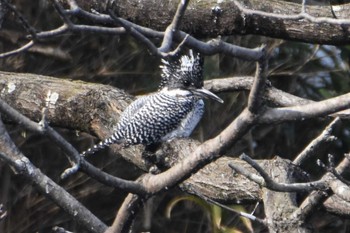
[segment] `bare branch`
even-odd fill
[[[320,159],[317,160],[317,164],[321,167],[325,169],[325,170],[333,175],[334,175],[335,178],[349,186],[350,184],[350,182],[345,179],[341,174],[339,174],[335,166],[334,157],[332,154],[328,154],[328,165],[324,164]],[[348,159],[349,159],[346,155],[345,157]]]
[[[81,165],[80,170],[85,173],[90,177],[108,186],[112,187],[128,192],[142,196],[148,195],[147,194],[147,192],[145,188],[140,183],[132,181],[125,180],[111,175],[105,172],[101,171],[101,169],[97,168],[89,163],[85,160],[81,160]]]
[[[119,209],[118,213],[112,225],[107,229],[105,233],[125,233],[129,232],[130,227],[133,221],[136,214],[143,203],[143,199],[136,195],[130,194],[129,194],[124,201],[122,205]]]
[[[321,180],[312,182],[302,183],[291,183],[293,184],[278,183],[272,180],[269,175],[265,172],[263,168],[248,156],[243,153],[240,158],[250,164],[262,177],[252,174],[248,171],[231,163],[229,165],[232,169],[248,178],[249,179],[257,183],[262,186],[274,191],[285,192],[301,192],[317,190],[327,190],[327,184]]]
[[[61,4],[60,4],[58,0],[52,0],[54,6],[59,15],[64,22],[69,27],[71,27],[73,24],[69,18],[65,13],[65,11]]]
[[[194,194],[196,195],[207,202],[218,206],[222,208],[232,212],[238,215],[246,218],[259,223],[266,227],[267,227],[267,224],[265,220],[257,217],[252,214],[247,213],[239,211],[237,211],[234,209],[220,203],[210,198],[204,196],[198,193]]]
[[[343,95],[321,101],[300,106],[287,107],[281,108],[268,108],[259,118],[259,123],[263,124],[270,123],[268,124],[274,123],[278,123],[284,121],[288,121],[303,120],[312,118],[317,117],[322,117],[344,110],[349,108],[350,102],[350,93],[348,93]]]
[[[332,190],[334,193],[335,194],[341,198],[345,201],[349,202],[350,204],[350,188],[348,184],[346,184],[339,180],[335,179],[336,180],[331,181],[329,185]]]
[[[12,117],[10,118],[15,122],[24,126],[29,130],[42,134],[43,134],[44,130],[40,125],[32,121],[26,117],[21,114],[20,114],[13,108],[4,101],[1,98],[0,101],[0,111],[5,114]]]
[[[7,57],[15,55],[20,53],[24,51],[26,51],[34,45],[34,41],[30,40],[32,41],[30,41],[26,44],[19,48],[8,52],[2,53],[0,54],[0,58],[7,58]]]
[[[292,214],[292,218],[305,219],[317,208],[319,207],[320,203],[321,203],[326,200],[327,196],[328,198],[331,193],[330,189],[326,192],[320,191],[315,191],[308,196],[302,203],[298,209]],[[350,161],[346,158],[344,158],[339,164],[336,168],[337,173],[341,175],[350,167]],[[326,173],[321,179],[326,181],[335,179],[331,173]]]
[[[216,39],[206,42],[204,42],[193,37],[182,31],[179,31],[173,35],[173,39],[179,43],[184,42],[185,45],[194,49],[206,55],[211,55],[219,53],[223,53],[246,60],[257,61],[263,56],[262,48],[258,48],[252,49],[236,46],[225,42],[220,39]],[[57,29],[49,30],[51,31],[37,33],[37,37],[40,39],[47,38],[47,37],[60,35],[67,32],[68,29],[75,32],[99,32],[109,34],[114,34],[118,35],[127,33],[124,28],[112,28],[101,26],[79,25],[70,24],[69,27],[64,25]],[[61,14],[69,14],[73,16],[80,17],[102,24],[113,24],[116,22],[109,15],[103,14],[93,14],[82,9],[73,4],[74,5],[70,5],[71,9],[72,10],[65,12],[63,10]],[[124,19],[119,18],[118,21],[123,23],[128,28],[136,30],[145,37],[152,38],[163,38],[166,33],[153,30],[149,28],[140,26]]]
[[[301,9],[301,13],[306,13],[306,9],[305,11],[306,7],[306,0],[302,0],[301,7],[302,5]]]
[[[164,52],[169,52],[172,44],[173,42],[173,34],[177,32],[179,28],[181,21],[185,13],[185,11],[189,2],[189,0],[180,0],[178,5],[177,10],[170,25],[169,25],[165,31],[165,32],[162,43],[159,49],[159,51]]]
[[[306,160],[310,158],[311,156],[315,155],[319,148],[324,145],[324,143],[328,142],[332,142],[336,140],[337,139],[336,137],[331,135],[333,130],[335,126],[339,124],[340,120],[339,118],[335,118],[322,132],[319,136],[312,141],[294,160],[293,163],[299,166]]]
[[[224,92],[236,91],[249,90],[251,89],[253,83],[254,77],[250,76],[244,76],[242,77],[232,77],[222,78],[207,80],[204,83],[205,88],[209,90],[217,93]],[[315,102],[314,101],[302,98],[288,93],[280,90],[272,86],[268,85],[265,88],[266,90],[264,94],[264,100],[268,101],[268,103],[279,106],[288,107],[288,106],[303,105]]]
[[[150,49],[151,55],[157,55],[161,57],[164,57],[162,52],[145,36],[137,30],[134,28],[132,26],[129,22],[118,17],[114,15],[113,11],[109,9],[109,13],[112,19],[113,19],[124,27],[131,35],[137,39],[142,43],[143,43]]]
[[[254,81],[251,90],[248,101],[248,107],[247,105],[248,110],[254,114],[257,114],[260,109],[261,109],[262,103],[262,97],[265,90],[265,88],[267,77],[267,68],[268,70],[267,63],[268,63],[265,48],[265,46],[261,46],[264,54],[258,62],[257,61],[256,68],[256,72]]]
[[[0,139],[1,148],[0,157],[7,162],[14,168],[16,172],[22,175],[35,185],[42,194],[53,201],[70,215],[74,219],[87,229],[91,231],[103,233],[108,227],[103,223],[87,209],[82,205],[78,201],[62,188],[45,175],[37,168],[19,151],[10,138],[1,120],[0,121],[0,133],[2,136]]]
[[[54,130],[50,127],[45,124],[38,124],[32,121],[18,112],[10,106],[0,99],[0,111],[6,114],[12,118],[16,123],[21,124],[28,129],[34,132],[47,135],[54,142],[60,147],[64,150],[65,154],[69,157],[73,167],[65,171],[62,175],[63,178],[77,171],[80,164],[80,158],[79,154],[72,145],[65,140]]]
[[[4,58],[18,54],[24,51],[26,51],[34,45],[34,43],[37,39],[37,37],[35,29],[31,26],[30,25],[23,15],[12,5],[6,1],[2,1],[3,5],[0,5],[0,7],[2,7],[6,6],[6,8],[11,10],[16,16],[19,20],[21,24],[24,28],[30,35],[31,39],[30,41],[23,45],[19,48],[11,51],[5,52],[0,54],[0,58]]]

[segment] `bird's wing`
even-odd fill
[[[194,102],[191,98],[178,98],[175,96],[163,95],[158,93],[158,94],[151,95],[137,103],[135,103],[135,108],[139,106],[138,110],[130,109],[128,114],[132,113],[132,117],[127,119],[121,133],[123,138],[130,144],[149,144],[160,141],[163,136],[164,136],[178,127],[192,109]]]
[[[151,96],[148,95],[140,97],[134,101],[125,109],[121,115],[115,130],[117,130],[121,129],[127,125],[128,121],[132,118],[134,114],[138,111],[149,101],[150,97]]]

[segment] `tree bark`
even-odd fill
[[[233,1],[221,1],[207,0],[205,1],[191,1],[188,6],[180,29],[196,37],[212,37],[232,35],[245,35],[249,34],[260,35],[276,38],[301,41],[311,43],[341,45],[349,43],[350,39],[348,27],[341,24],[335,24],[328,22],[312,22],[308,20],[292,19],[283,19],[272,15],[266,16],[253,13],[245,13],[241,11]],[[122,0],[114,2],[113,8],[118,16],[124,18],[142,26],[149,27],[155,30],[164,31],[171,22],[176,10],[179,0],[166,1],[152,0],[141,1],[137,0]],[[269,13],[273,13],[281,15],[289,15],[301,13],[301,4],[279,0],[268,1],[250,0],[239,1],[245,8]],[[328,17],[334,19],[330,5],[323,6],[321,5],[306,5],[306,12],[312,16],[317,17]],[[86,1],[78,0],[78,5],[87,10],[94,9],[104,13],[110,6],[103,2],[94,0]],[[333,11],[338,19],[350,19],[350,4],[341,5],[333,6]]]
[[[305,233],[312,232],[309,226],[305,226],[305,223],[299,219],[291,219],[290,216],[297,208],[296,193],[280,192],[273,191],[264,187],[262,190],[263,193],[262,196],[266,218],[269,226],[269,231],[279,233],[287,232],[292,233]],[[269,161],[269,166],[266,167],[266,171],[276,182],[283,183],[293,183],[297,182],[293,174],[295,170],[293,167],[294,165],[289,162],[278,157],[277,157]]]

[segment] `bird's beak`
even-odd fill
[[[199,89],[196,89],[192,91],[195,94],[202,97],[206,98],[210,98],[219,102],[222,103],[224,102],[221,98],[216,95],[208,90],[203,88]]]

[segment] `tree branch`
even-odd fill
[[[15,171],[23,176],[33,183],[42,194],[53,201],[70,215],[74,219],[91,232],[98,232],[103,233],[108,227],[103,223],[87,209],[82,205],[73,197],[62,188],[45,175],[37,168],[19,151],[10,138],[1,120],[0,121],[0,133],[3,137],[0,137],[0,144],[1,146],[0,157],[11,165]]]
[[[303,164],[305,160],[309,159],[311,156],[315,155],[321,146],[324,146],[324,144],[329,142],[333,142],[337,139],[336,137],[331,135],[336,125],[340,122],[340,118],[335,118],[322,132],[319,136],[312,141],[294,160],[293,163],[299,166]]]
[[[143,203],[143,199],[136,195],[130,194],[129,194],[124,201],[121,207],[119,208],[118,213],[112,225],[107,229],[105,233],[125,233],[130,232],[130,228],[135,216],[142,205]]]
[[[309,43],[330,44],[336,45],[347,44],[350,40],[348,28],[349,24],[349,20],[350,4],[333,5],[332,8],[328,5],[307,5],[303,14],[301,4],[288,1],[269,1],[249,0],[244,2],[244,7],[242,1],[228,1],[218,2],[214,1],[196,2],[190,2],[189,7],[182,21],[181,30],[192,35],[204,37],[211,37],[233,35],[239,34],[244,35],[249,34],[266,36],[283,39],[304,41]],[[156,1],[123,0],[115,2],[116,15],[123,18],[127,18],[134,23],[144,26],[152,25],[152,29],[159,31],[164,31],[171,22],[177,7],[178,0],[173,0],[160,4]],[[104,13],[105,7],[102,3],[99,4],[93,1],[86,1],[78,0],[78,5],[87,10],[92,8]],[[332,17],[331,8],[336,12],[337,18]],[[220,11],[216,11],[212,9],[220,9]]]
[[[265,87],[267,78],[267,69],[268,69],[267,65],[268,61],[267,60],[267,56],[265,46],[262,46],[263,54],[264,54],[258,62],[257,61],[256,68],[256,72],[253,84],[251,88],[251,90],[248,101],[248,105],[247,107],[250,112],[257,115],[262,106],[263,102],[262,97],[265,91]]]
[[[315,190],[326,190],[328,186],[326,182],[322,180],[312,182],[302,183],[293,183],[289,184],[285,183],[279,183],[272,180],[262,167],[248,156],[244,154],[239,157],[248,163],[259,173],[261,177],[251,173],[243,168],[235,165],[235,164],[230,163],[229,166],[238,173],[243,175],[252,181],[262,186],[274,191],[285,192],[309,192]]]
[[[320,191],[315,191],[310,194],[302,203],[298,209],[291,215],[293,219],[294,218],[307,219],[315,209],[317,209],[323,201],[324,201],[331,195],[331,191],[330,190],[326,192]],[[339,164],[336,168],[337,173],[341,175],[350,167],[350,161],[345,157]],[[333,180],[333,174],[329,173],[326,173],[321,179],[329,181],[329,180]]]

